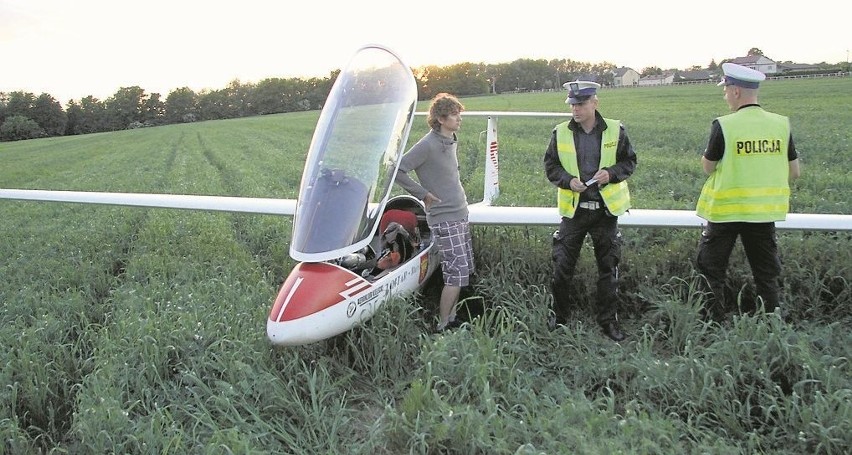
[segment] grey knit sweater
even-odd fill
[[[468,214],[466,194],[461,184],[457,154],[457,137],[448,138],[433,129],[403,155],[396,177],[396,183],[412,195],[422,200],[429,191],[442,202],[433,204],[427,214],[427,222],[432,225],[442,222],[466,220]],[[419,183],[407,174],[414,170]]]

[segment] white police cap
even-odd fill
[[[732,63],[723,63],[722,67],[724,75],[722,79],[716,86],[733,85],[745,88],[758,88],[761,81],[765,80],[765,74],[759,71],[740,65]]]
[[[597,83],[589,81],[574,81],[563,84],[563,87],[569,90],[568,97],[565,102],[571,104],[578,104],[587,100],[592,96],[596,94],[597,89],[601,87],[601,85]]]

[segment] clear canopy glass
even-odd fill
[[[363,248],[370,242],[375,232],[379,216],[390,193],[401,155],[404,151],[415,110],[417,97],[416,83],[410,69],[393,52],[378,46],[368,46],[359,50],[338,77],[322,111],[310,146],[302,179],[294,220],[290,251],[291,256],[297,261],[321,261],[334,259]]]

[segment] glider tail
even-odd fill
[[[483,205],[490,205],[499,194],[498,156],[497,122],[495,117],[489,115],[487,124],[486,139],[485,167],[484,182]]]

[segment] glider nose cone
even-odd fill
[[[343,268],[327,263],[300,263],[293,269],[281,288],[269,314],[267,322],[267,336],[274,345],[295,345],[304,344],[320,340],[340,332],[340,326],[349,318],[346,311],[347,297],[369,285],[366,280]]]

